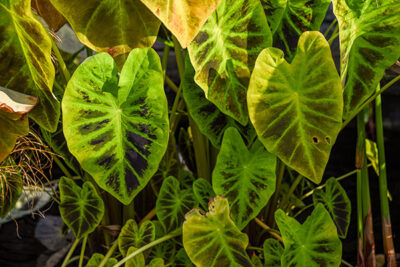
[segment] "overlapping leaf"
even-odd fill
[[[81,238],[93,232],[102,219],[104,212],[104,203],[91,182],[87,181],[80,188],[71,178],[62,177],[59,184],[60,192],[60,199],[61,199],[59,207],[61,216],[64,222],[73,232],[76,238]]]
[[[208,205],[209,200],[215,196],[215,194],[211,185],[208,181],[202,178],[198,178],[193,184],[193,192],[195,197],[202,207],[205,209],[209,206]]]
[[[173,266],[176,267],[192,267],[194,266],[192,262],[190,260],[184,248],[182,248],[177,252],[176,256],[175,261]]]
[[[205,215],[201,213],[199,209],[195,209],[187,214],[183,226],[183,245],[191,261],[198,267],[240,266],[253,266],[253,265],[245,250],[248,244],[248,239],[247,235],[241,232],[234,223],[230,217],[229,212],[229,204],[227,199],[221,196],[217,196],[209,203],[209,211]]]
[[[69,150],[77,159],[80,163],[82,168],[90,174],[100,186],[126,205],[130,203],[136,195],[144,187],[155,172],[166,150],[168,139],[168,132],[167,103],[163,87],[163,79],[159,57],[154,50],[148,48],[134,49],[130,54],[122,70],[119,80],[116,65],[111,56],[105,53],[98,54],[88,59],[78,67],[68,84],[63,100],[63,127]]]
[[[55,72],[53,64],[51,61],[51,39],[46,30],[33,14],[31,10],[30,0],[0,0],[0,86],[23,93],[30,96],[37,97],[39,101],[38,105],[28,115],[37,122],[40,126],[49,131],[55,131],[59,119],[60,111],[60,107],[59,103],[52,93]],[[13,128],[17,126],[10,126]]]
[[[104,255],[103,255],[99,253],[94,253],[86,265],[86,267],[96,267],[100,266],[100,264],[104,258]],[[117,259],[110,257],[107,261],[105,265],[103,266],[107,267],[111,267],[118,263]]]
[[[0,218],[5,217],[15,205],[19,198],[22,192],[23,186],[23,182],[20,173],[16,172],[9,172],[5,171],[6,166],[10,166],[15,165],[14,161],[9,157],[0,165]]]
[[[353,110],[360,106],[363,102],[375,92],[376,88],[383,76],[385,69],[394,64],[400,56],[400,2],[396,0],[362,1],[357,1],[333,0],[334,12],[338,20],[339,25],[341,58],[341,75],[344,88],[344,118],[347,118]]]
[[[284,251],[284,249],[280,242],[275,239],[270,238],[266,240],[265,241],[263,245],[264,259],[264,266],[267,267],[281,267],[281,258]]]
[[[276,157],[267,151],[259,141],[256,141],[249,151],[237,130],[233,128],[228,128],[225,132],[221,147],[212,176],[212,183],[215,194],[224,195],[229,200],[232,219],[240,230],[244,228],[261,210],[268,202],[275,190],[276,180],[275,170],[276,168]]]
[[[283,210],[277,210],[274,216],[282,236],[285,247],[281,260],[281,266],[314,267],[322,266],[333,267],[338,267],[341,262],[342,247],[341,242],[338,236],[336,228],[329,214],[322,204],[318,204],[312,213],[302,225],[293,218],[287,216]]]
[[[326,183],[325,191],[321,190],[315,191],[313,195],[313,200],[316,205],[319,202],[324,204],[326,208],[330,213],[338,231],[339,237],[344,238],[346,237],[348,228],[350,223],[351,207],[351,203],[344,189],[336,179],[332,177],[333,178],[328,179]]]
[[[57,31],[67,22],[65,18],[59,13],[51,3],[50,0],[32,0],[32,7],[43,19],[52,30]]]
[[[218,6],[221,0],[199,0],[195,1],[189,0],[141,0],[164,24],[178,40],[183,48],[186,48],[195,37],[207,19],[215,10]]]
[[[262,49],[271,45],[272,38],[265,15],[259,0],[223,0],[217,9],[204,25],[194,40],[188,48],[190,58],[196,72],[195,79],[196,83],[204,90],[206,97],[218,107],[221,111],[239,121],[242,125],[246,125],[248,121],[248,116],[246,102],[246,93],[251,72],[253,68],[256,57]]]
[[[107,52],[114,56],[126,53],[135,48],[140,47],[151,47],[155,42],[160,24],[159,20],[154,16],[150,10],[139,0],[115,1],[110,1],[94,0],[90,1],[72,0],[50,0],[60,13],[68,20],[81,42],[97,52]]]
[[[129,219],[122,228],[120,233],[118,237],[118,243],[119,249],[122,255],[126,256],[130,247],[139,248],[155,240],[155,227],[152,221],[146,221],[139,227],[134,219]]]
[[[328,160],[331,149],[341,128],[343,105],[341,83],[331,56],[329,45],[322,34],[318,32],[306,32],[300,37],[296,55],[291,64],[286,63],[282,50],[274,48],[266,48],[259,56],[251,78],[248,94],[248,101],[250,118],[261,141],[268,151],[276,155],[286,164],[298,172],[316,183],[320,182]]]

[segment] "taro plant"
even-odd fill
[[[17,140],[31,132],[44,142],[47,151],[53,153],[56,166],[64,175],[52,182],[59,187],[53,196],[64,222],[76,238],[61,266],[68,266],[79,244],[81,249],[77,258],[80,266],[339,266],[343,262],[341,241],[351,230],[358,233],[357,266],[375,266],[375,251],[368,171],[372,164],[378,174],[384,248],[387,266],[396,266],[390,218],[385,160],[381,94],[400,79],[397,75],[390,82],[381,84],[384,74],[400,58],[400,4],[398,0],[332,1],[335,19],[325,33],[319,32],[331,0],[130,0],[124,1],[32,0],[0,0],[0,216],[6,216],[23,190],[23,175],[10,171],[10,166],[24,160],[15,156],[14,148]],[[355,169],[339,177],[325,177],[325,168],[338,135],[355,117],[358,135]],[[72,54],[60,52],[57,32],[66,22],[84,47]],[[350,229],[351,202],[339,181],[354,174],[357,180],[357,229]],[[366,139],[365,118],[371,114],[368,109],[375,111],[376,143]],[[330,45],[338,36],[340,41],[340,70],[336,70]],[[175,83],[167,70],[173,49],[180,81]],[[156,41],[164,47],[158,55],[152,47]],[[86,51],[88,57],[76,65],[81,50]]]

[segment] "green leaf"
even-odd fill
[[[164,259],[166,265],[170,265],[174,263],[175,261],[177,241],[176,239],[170,239],[157,245],[153,247],[152,246],[151,252],[149,258],[151,259],[155,259],[160,258]],[[154,224],[156,228],[156,239],[158,239],[168,234],[169,233],[166,233],[162,224],[158,221],[154,221]]]
[[[248,102],[250,118],[261,141],[267,150],[279,157],[285,164],[316,183],[320,183],[333,145],[341,128],[343,105],[341,83],[334,64],[329,46],[323,35],[318,32],[306,32],[300,37],[296,55],[291,64],[285,61],[282,50],[274,48],[268,48],[262,51],[257,60],[251,79],[247,98]]]
[[[284,251],[283,247],[279,241],[275,239],[270,238],[266,240],[265,241],[263,245],[264,257],[264,266],[267,267],[281,267],[281,258]]]
[[[124,204],[129,204],[148,182],[156,171],[167,147],[169,133],[167,102],[163,88],[163,77],[159,57],[153,49],[146,48],[132,50],[123,68],[118,82],[118,74],[116,65],[111,56],[105,53],[98,54],[85,60],[77,69],[69,82],[62,102],[63,114],[63,127],[69,150],[77,158],[82,168],[92,176],[99,186],[111,194]]]
[[[255,131],[251,124],[244,126],[237,122],[231,117],[226,115],[219,110],[218,107],[208,100],[205,96],[204,92],[194,81],[195,72],[188,57],[186,57],[185,67],[185,71],[182,83],[182,91],[188,110],[190,114],[202,133],[209,139],[213,146],[219,148],[221,144],[224,131],[230,127],[234,127],[246,138],[247,142],[251,142],[256,135]]]
[[[262,261],[261,260],[258,256],[254,255],[253,255],[251,259],[252,262],[255,267],[263,267]]]
[[[120,233],[118,237],[118,243],[119,249],[121,253],[124,258],[127,254],[130,247],[139,248],[155,240],[155,227],[153,221],[146,221],[139,227],[134,219],[129,219],[122,228]]]
[[[275,34],[284,19],[284,15],[290,12],[290,10],[286,10],[288,2],[288,0],[261,0],[267,19],[270,29],[272,34]]]
[[[192,267],[194,266],[192,262],[190,260],[184,248],[181,248],[176,255],[175,261],[173,266],[176,267]]]
[[[103,255],[99,253],[94,253],[88,262],[86,266],[87,267],[98,267],[103,259],[104,259],[104,255]],[[105,265],[105,267],[111,267],[118,263],[118,260],[112,257],[110,258],[109,258]]]
[[[29,116],[42,127],[49,131],[55,131],[60,115],[60,108],[59,103],[52,93],[52,90],[55,74],[54,66],[51,60],[51,38],[47,31],[31,12],[31,0],[0,0],[0,86],[8,88],[39,99],[38,105],[30,112]]]
[[[144,253],[141,253],[130,259],[126,262],[125,267],[144,267],[145,265],[145,258],[143,254]],[[129,255],[135,252],[139,248],[131,247],[130,247],[127,252],[127,255]]]
[[[157,16],[178,40],[183,48],[186,48],[196,36],[207,19],[215,10],[222,0],[199,0],[195,1],[189,0],[141,0],[153,13],[156,17]]]
[[[104,212],[104,203],[91,182],[87,181],[80,188],[71,178],[62,177],[59,184],[60,194],[60,205],[59,207],[61,216],[64,222],[72,231],[77,239],[79,239],[89,234],[94,231],[102,219]]]
[[[346,118],[369,97],[374,93],[378,85],[384,74],[385,69],[394,64],[400,56],[400,2],[397,0],[355,1],[333,0],[333,8],[339,24],[341,59],[341,76],[344,87],[344,118]]]
[[[329,267],[337,267],[341,264],[342,245],[337,233],[336,228],[329,214],[322,204],[318,204],[310,215],[302,225],[294,219],[286,215],[284,211],[280,209],[275,212],[275,218],[283,239],[285,247],[281,260],[281,266],[314,267],[324,266]]]
[[[211,198],[215,197],[215,194],[211,185],[208,181],[202,178],[198,178],[193,184],[193,192],[196,199],[205,210],[208,206],[208,203]]]
[[[18,171],[13,171],[7,172],[7,166],[14,166],[15,164],[14,160],[9,156],[0,166],[0,218],[4,218],[11,210],[15,205],[19,198],[22,192],[23,186],[23,181],[21,175]]]
[[[223,112],[232,117],[243,125],[246,125],[248,121],[248,115],[246,103],[246,93],[251,73],[257,56],[262,49],[271,45],[272,38],[265,15],[259,0],[223,0],[215,12],[209,18],[188,48],[190,58],[196,72],[195,79],[196,83],[204,90],[206,97],[218,107]]]
[[[157,258],[153,259],[147,266],[150,267],[163,267],[165,266],[164,261],[162,258]]]
[[[241,232],[234,223],[230,217],[229,212],[229,204],[227,199],[221,196],[216,196],[209,204],[209,212],[203,214],[199,209],[195,209],[185,215],[185,221],[183,225],[183,245],[191,261],[198,267],[240,266],[253,266],[253,265],[245,250],[248,244],[248,239],[247,235]]]
[[[376,143],[374,141],[367,139],[365,139],[365,146],[366,154],[368,159],[371,163],[377,175],[379,176],[379,166],[378,151]]]
[[[313,194],[313,200],[315,205],[319,202],[324,204],[326,208],[329,212],[335,224],[340,238],[345,238],[347,234],[348,228],[350,223],[351,209],[351,203],[344,189],[336,179],[332,177],[333,178],[328,179],[326,183],[325,191],[321,190],[316,190]]]
[[[183,190],[180,189],[180,185],[179,181],[175,178],[171,176],[164,180],[159,193],[156,204],[156,214],[164,229],[168,233],[176,229],[181,227],[185,214],[190,210],[198,204],[193,195],[193,192],[191,188]]]
[[[267,151],[259,141],[255,142],[250,149],[247,148],[237,130],[233,128],[228,128],[225,132],[221,147],[212,176],[212,183],[215,194],[224,195],[229,200],[232,219],[240,230],[244,228],[262,209],[268,202],[275,190],[276,180],[276,157]]]
[[[68,20],[77,36],[82,43],[94,50],[98,52],[107,52],[114,56],[126,53],[135,48],[140,47],[151,47],[155,42],[160,24],[159,20],[150,11],[140,0],[114,1],[109,1],[95,0],[91,1],[71,0],[50,0],[59,12]]]

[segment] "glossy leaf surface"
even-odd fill
[[[229,204],[227,199],[221,196],[216,196],[209,204],[209,212],[202,214],[198,208],[186,214],[183,226],[183,245],[191,261],[198,267],[240,266],[253,266],[253,265],[245,250],[248,244],[248,239],[247,235],[241,232],[234,223],[230,217],[229,212]]]
[[[152,221],[146,221],[139,227],[134,219],[129,219],[122,228],[120,233],[118,237],[118,243],[119,249],[122,255],[126,256],[130,247],[139,248],[155,240],[155,227]]]
[[[103,255],[99,253],[94,253],[86,265],[86,267],[96,267],[100,266],[101,261],[104,259],[104,255]],[[116,258],[110,257],[104,266],[106,267],[110,267],[114,266],[118,262]]]
[[[209,206],[208,205],[209,200],[216,196],[214,192],[211,184],[206,180],[202,178],[198,178],[193,184],[193,192],[195,197],[202,207],[205,209]]]
[[[0,166],[0,218],[6,217],[7,215],[15,205],[19,198],[22,192],[23,186],[23,181],[20,173],[14,172],[8,172],[4,170],[7,166],[11,166],[16,164],[9,156]]]
[[[61,199],[59,207],[61,216],[64,222],[73,232],[76,238],[81,238],[89,234],[94,231],[102,219],[104,212],[104,203],[91,182],[87,181],[80,188],[71,178],[62,177],[59,184],[60,194],[60,199]]]
[[[67,22],[63,15],[60,14],[51,3],[50,0],[31,0],[32,7],[43,19],[46,23],[52,30],[57,31]]]
[[[287,216],[283,210],[279,210],[275,212],[275,218],[283,239],[285,248],[281,260],[281,266],[314,267],[324,266],[331,267],[339,267],[341,262],[342,246],[341,242],[338,236],[336,228],[328,212],[322,204],[318,204],[312,213],[302,225],[293,218]]]
[[[253,68],[257,56],[262,49],[271,45],[272,37],[261,4],[259,0],[223,0],[217,9],[204,25],[194,40],[188,48],[190,58],[196,72],[195,79],[196,83],[204,90],[206,97],[218,107],[223,112],[232,117],[243,125],[246,125],[248,121],[248,115],[246,103],[246,93],[251,72]]]
[[[237,130],[233,128],[228,128],[225,132],[221,147],[212,176],[212,184],[215,193],[227,197],[229,202],[232,219],[240,230],[244,228],[261,210],[268,202],[275,190],[276,180],[276,157],[272,154],[265,150],[264,146],[257,140],[249,151]]]
[[[316,205],[319,202],[324,204],[327,210],[329,211],[338,231],[339,237],[344,238],[346,237],[348,228],[350,223],[351,207],[351,203],[344,189],[336,179],[333,177],[327,180],[325,190],[316,190],[313,194],[313,200]]]
[[[248,94],[248,101],[250,118],[261,141],[267,150],[279,157],[286,164],[315,183],[321,181],[332,147],[341,128],[342,114],[343,105],[341,83],[334,64],[329,46],[323,35],[318,32],[306,32],[300,37],[296,55],[291,64],[285,61],[282,50],[274,48],[267,48],[260,54],[251,78]]]
[[[166,150],[168,139],[168,132],[167,103],[163,87],[163,79],[159,57],[154,50],[146,48],[132,50],[123,68],[118,81],[117,67],[111,56],[105,53],[98,54],[89,58],[78,67],[67,86],[62,105],[64,114],[63,119],[64,134],[70,151],[80,163],[82,168],[94,178],[98,185],[126,205],[130,203],[136,195],[144,187],[155,172]]]
[[[281,267],[281,258],[284,251],[283,247],[279,241],[275,239],[270,238],[266,240],[265,241],[263,245],[264,259],[264,266],[267,267]]]

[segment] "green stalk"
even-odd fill
[[[208,140],[200,131],[198,127],[190,115],[189,116],[189,124],[190,124],[193,141],[193,145],[195,156],[197,175],[199,178],[203,178],[211,182],[211,173],[209,149],[209,144]]]
[[[290,200],[290,198],[294,192],[298,185],[302,180],[304,178],[303,176],[299,174],[289,189],[288,193],[285,195],[280,206],[282,209],[286,210],[288,207]]]
[[[337,22],[337,19],[335,18],[329,26],[325,32],[324,35],[326,38],[327,36],[332,28],[333,28],[333,25],[334,27]]]
[[[88,239],[88,235],[86,235],[83,240],[82,246],[81,249],[80,257],[79,262],[79,267],[82,267],[83,265],[84,256],[86,247],[87,239]]]
[[[184,73],[184,59],[182,51],[182,48],[179,43],[175,36],[172,35],[172,39],[174,44],[175,53],[177,64],[178,69],[181,80],[182,80]]]
[[[76,239],[72,245],[70,249],[61,266],[62,267],[66,267],[68,264],[69,260],[71,257],[74,251],[79,243],[80,239]]]
[[[58,61],[59,66],[61,71],[61,73],[66,83],[67,84],[71,77],[71,76],[66,65],[60,52],[53,38],[51,38],[52,42],[52,48],[56,57]]]
[[[384,137],[382,117],[382,104],[381,97],[382,96],[378,95],[375,102],[376,135],[377,137],[378,159],[379,167],[379,181],[380,203],[381,209],[382,231],[384,247],[384,250],[386,258],[387,266],[393,267],[397,267],[396,257],[392,233],[391,221],[390,217],[389,204],[387,193],[388,192],[387,185],[387,177],[385,156],[384,143]],[[379,92],[379,85],[377,89]]]
[[[112,255],[116,248],[117,248],[118,244],[117,240],[115,240],[114,244],[112,246],[108,251],[101,262],[99,266],[100,267],[104,267],[109,259]]]
[[[57,157],[56,155],[55,157],[53,157],[54,162],[55,162],[64,174],[67,177],[72,179],[73,177],[66,167],[64,165]]]
[[[362,182],[362,173],[361,169],[358,169],[357,176],[357,219],[358,239],[362,242],[359,242],[359,245],[363,246],[364,241],[363,230],[363,205]],[[362,114],[357,115],[357,135],[358,133],[357,142],[358,144],[356,149],[361,150],[361,147],[360,142],[365,142],[365,136],[363,135],[364,129],[364,120]],[[363,155],[363,153],[359,151],[357,151],[356,159],[356,162],[357,168],[361,167],[357,165],[359,165],[359,161],[357,157],[360,157],[360,154]],[[363,249],[359,247],[358,251],[363,251]]]
[[[276,209],[277,205],[278,198],[280,193],[280,190],[283,178],[285,171],[285,164],[277,158],[277,175],[276,186],[275,191],[271,199],[267,208],[266,215],[267,213],[267,222],[271,225],[273,225],[274,219],[274,213]]]

